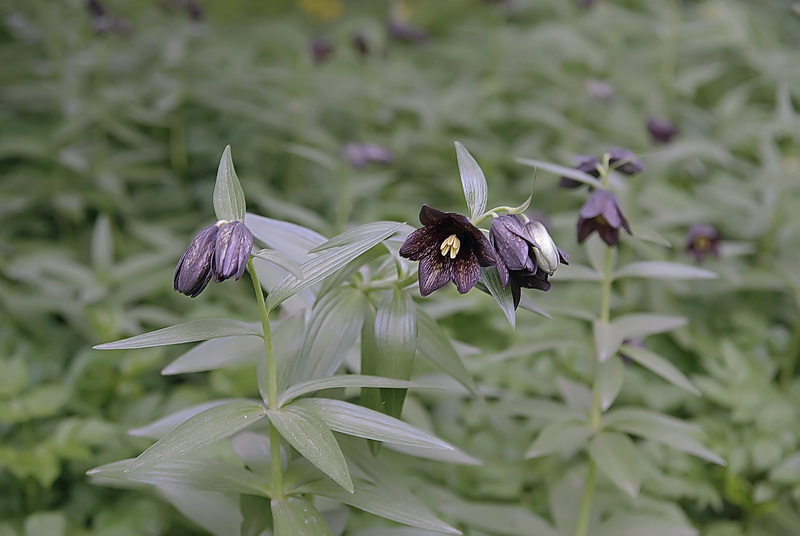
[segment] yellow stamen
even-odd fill
[[[451,259],[455,259],[459,252],[461,243],[457,236],[454,234],[452,234],[444,240],[440,246],[440,250],[443,257],[449,255]]]
[[[711,242],[708,238],[704,237],[697,237],[695,241],[694,245],[696,249],[701,250],[709,250],[711,247]]]

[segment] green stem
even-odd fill
[[[266,306],[263,290],[261,286],[251,257],[247,264],[260,312],[267,365],[267,388],[268,408],[272,410],[278,410],[278,399],[277,366],[272,344],[271,328],[269,320],[269,311]],[[281,437],[276,428],[270,422],[269,427],[272,485],[272,498],[279,499],[284,497],[283,488],[281,445]]]
[[[588,527],[595,486],[596,474],[596,465],[590,460],[583,492],[581,500],[578,518],[575,531],[575,536],[586,536],[588,533]]]

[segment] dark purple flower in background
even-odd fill
[[[573,168],[588,174],[596,178],[598,178],[600,174],[599,168],[600,162],[596,157],[588,155],[577,155],[575,158],[575,164]],[[559,186],[563,188],[573,189],[582,186],[584,183],[568,177],[560,177]]]
[[[370,163],[374,163],[386,165],[393,163],[393,154],[387,149],[376,144],[365,144],[350,142],[345,145],[342,152],[343,158],[351,165],[356,168],[361,168]]]
[[[691,226],[687,234],[686,251],[692,255],[698,263],[703,262],[706,256],[711,255],[718,257],[720,253],[720,235],[716,228],[710,225],[704,224]]]
[[[131,28],[125,19],[115,16],[109,15],[104,5],[98,0],[87,0],[86,6],[92,19],[91,22],[92,29],[98,34],[116,33],[120,35],[127,35],[131,32]]]
[[[253,235],[241,220],[232,222],[218,222],[200,231],[192,241],[181,257],[176,267],[173,282],[174,290],[193,298],[197,296],[206,288],[212,277],[217,283],[232,278],[237,280],[243,275],[253,244]]]
[[[367,57],[370,53],[370,47],[367,39],[363,33],[357,32],[353,37],[352,42],[354,50],[362,57]]]
[[[547,278],[554,273],[560,263],[567,264],[567,255],[556,246],[543,224],[537,221],[527,221],[516,214],[497,217],[492,223],[490,231],[490,241],[496,253],[498,271],[503,289],[511,285],[515,309],[519,304],[521,296],[520,288],[533,288],[546,291],[552,287]]]
[[[193,298],[199,295],[208,284],[212,276],[212,265],[216,242],[216,238],[220,228],[215,224],[201,230],[192,241],[179,260],[174,275],[174,290]]]
[[[656,117],[652,117],[648,119],[646,126],[649,134],[653,142],[664,144],[668,143],[676,136],[680,133],[680,130],[674,125],[665,119]]]
[[[389,37],[395,40],[414,44],[418,44],[426,42],[429,36],[423,29],[408,23],[393,15],[389,20],[387,29]]]
[[[443,212],[423,204],[419,216],[422,227],[409,234],[399,251],[400,256],[419,262],[419,286],[421,295],[426,296],[445,285],[450,281],[454,282],[459,293],[463,294],[469,291],[477,283],[480,276],[480,267],[496,265],[496,258],[490,243],[478,228],[473,225],[465,216],[455,213]]]
[[[644,169],[642,162],[637,159],[634,153],[626,149],[614,148],[608,151],[609,161],[610,166],[621,173],[629,175],[640,173]]]
[[[610,246],[617,245],[619,238],[619,231],[622,227],[630,234],[632,234],[629,224],[622,213],[616,196],[608,190],[599,189],[594,191],[580,210],[580,216],[577,226],[577,240],[581,244],[592,232],[597,231],[603,241]]]
[[[315,64],[321,64],[328,60],[335,51],[335,46],[331,41],[323,37],[318,37],[313,39],[310,46],[311,54],[313,60]]]

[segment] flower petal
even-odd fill
[[[420,260],[419,267],[419,282],[420,294],[424,297],[447,284],[452,278],[453,267],[454,263],[447,257],[436,254],[432,254],[424,257]]]
[[[461,256],[455,260],[453,264],[452,279],[456,285],[458,292],[464,294],[474,287],[480,277],[480,268],[477,257],[473,251],[469,251],[468,255]]]
[[[400,255],[411,260],[420,260],[425,256],[434,253],[434,250],[438,250],[439,245],[443,239],[438,228],[434,226],[427,226],[416,230],[409,234],[399,251]]]
[[[422,224],[426,226],[440,224],[453,215],[452,213],[447,213],[431,207],[424,203],[419,214],[419,219]]]

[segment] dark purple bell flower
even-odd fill
[[[216,282],[221,282],[229,278],[240,279],[246,267],[253,245],[253,235],[242,221],[234,221],[222,225],[219,230],[216,241],[212,274]]]
[[[480,276],[480,267],[495,265],[497,261],[493,250],[489,242],[479,229],[473,225],[465,216],[455,213],[443,212],[423,204],[419,217],[423,227],[409,234],[399,252],[400,256],[413,260],[419,261],[419,286],[421,295],[426,296],[445,285],[450,281],[454,282],[459,293],[463,294],[469,291],[477,283]]]
[[[629,175],[640,173],[644,169],[642,164],[630,150],[618,148],[614,148],[608,151],[609,163],[613,169],[615,169],[621,173]]]
[[[652,117],[648,119],[646,126],[651,139],[656,143],[667,144],[676,136],[680,133],[680,130],[674,125],[665,119],[656,117]]]
[[[328,60],[335,51],[335,45],[329,40],[322,37],[318,37],[313,39],[310,46],[312,59],[313,59],[315,64],[321,64]]]
[[[174,273],[174,290],[193,298],[199,295],[208,284],[212,276],[212,265],[219,227],[215,224],[205,228],[197,234],[181,257]]]
[[[352,42],[354,50],[362,57],[367,57],[370,53],[370,47],[368,41],[366,37],[363,33],[357,32],[353,37]]]
[[[577,226],[577,239],[580,244],[593,232],[597,231],[603,241],[610,246],[617,245],[619,238],[619,231],[622,227],[630,234],[632,234],[629,224],[622,213],[616,196],[608,190],[599,189],[594,191],[580,210],[580,216]]]
[[[578,170],[588,174],[596,178],[598,178],[600,174],[599,168],[600,162],[596,157],[589,155],[577,155],[575,158],[575,164],[573,167]],[[559,186],[563,188],[573,189],[584,185],[584,183],[568,177],[561,177],[560,179]]]
[[[428,40],[428,34],[422,29],[403,21],[396,17],[392,17],[389,21],[388,26],[388,33],[391,38],[398,41],[417,44],[422,43]]]
[[[692,255],[698,263],[703,262],[706,256],[711,255],[718,257],[720,253],[720,235],[717,229],[711,225],[701,224],[692,226],[687,233],[686,251]]]
[[[392,163],[394,157],[391,151],[379,145],[367,143],[365,144],[351,142],[346,144],[342,152],[343,158],[351,165],[356,168],[360,168],[369,163],[374,163],[387,165]]]

